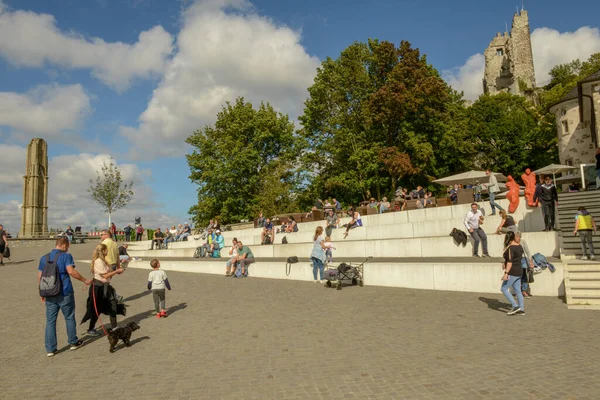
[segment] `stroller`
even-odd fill
[[[343,281],[349,281],[353,286],[358,285],[363,288],[364,282],[364,264],[373,257],[369,256],[361,263],[357,265],[342,263],[337,267],[327,267],[327,269],[324,273],[324,278],[326,281],[325,286],[329,288],[335,286],[337,290],[341,290],[343,285]]]

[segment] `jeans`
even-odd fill
[[[73,239],[73,235],[66,235],[68,239],[69,243],[72,243]]]
[[[489,200],[492,212],[492,214],[495,214],[495,208],[498,208],[499,210],[503,210],[503,209],[500,205],[495,202],[495,199],[496,193],[490,192],[489,195]]]
[[[589,230],[580,231],[582,230],[578,231],[580,239],[582,249],[583,253],[583,256],[587,256],[587,248],[589,244],[590,255],[595,257],[595,253],[593,244],[592,239],[593,235],[593,231]]]
[[[482,244],[483,254],[486,255],[488,254],[487,240],[487,236],[484,231],[483,229],[479,228],[473,230],[470,234],[474,240],[473,251],[473,255],[478,255],[479,243],[481,240]]]
[[[555,205],[553,201],[548,202],[542,201],[542,210],[544,217],[545,229],[548,230],[555,229]]]
[[[255,262],[255,259],[253,258],[243,258],[238,261],[239,266],[241,267],[242,271],[245,276],[248,276],[248,269],[249,265]]]
[[[136,241],[141,241],[142,239],[142,235],[144,234],[140,233],[136,233]]]
[[[313,274],[315,282],[318,278],[317,277],[317,271],[319,271],[320,280],[323,280],[324,265],[322,260],[319,259],[315,257],[311,257],[312,262],[313,266]]]
[[[508,280],[502,282],[501,290],[502,292],[513,308],[519,308],[524,311],[524,300],[521,289],[521,276],[516,276],[508,275]],[[515,292],[517,296],[518,304],[515,301],[513,295],[508,290],[512,287]]]
[[[49,353],[57,350],[57,342],[56,327],[57,317],[60,309],[65,319],[68,341],[69,344],[75,344],[78,340],[76,331],[75,308],[75,301],[74,294],[72,293],[66,296],[60,295],[46,298],[46,318],[45,343],[46,351]]]

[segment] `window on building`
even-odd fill
[[[567,113],[566,109],[562,109],[561,112],[561,116],[565,116]]]
[[[496,55],[499,56],[503,56],[503,49],[499,48],[496,51]]]
[[[569,128],[568,121],[564,120],[566,121],[562,121],[563,134],[568,134],[569,132]]]

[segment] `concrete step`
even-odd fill
[[[569,304],[567,305],[568,309],[579,310],[600,310],[600,303],[598,304]]]
[[[498,262],[483,262],[479,259],[462,260],[454,263],[442,260],[396,260],[374,259],[364,264],[363,275],[365,285],[435,290],[442,290],[498,294],[501,272]],[[270,261],[259,260],[249,266],[250,279],[262,278],[313,281],[313,270],[311,264],[303,260],[287,269],[284,261]],[[175,271],[224,275],[225,271],[225,263],[221,260],[179,260],[163,259],[160,268],[168,272]],[[553,262],[556,268],[555,274],[545,271],[536,275],[534,285],[535,295],[556,297],[564,295],[563,284],[563,264],[559,261]],[[149,262],[129,263],[129,268],[138,268],[150,270]],[[231,286],[244,285],[244,279],[227,278],[223,275],[223,279],[231,279]],[[344,287],[344,290],[360,290],[359,287]]]
[[[564,282],[566,298],[569,308],[581,308],[586,309],[590,306],[600,306],[600,263],[596,262],[590,262],[583,261],[565,265],[564,272]]]
[[[347,239],[334,242],[336,248],[333,252],[334,258],[345,257],[365,258],[369,256],[380,257],[430,257],[434,256],[445,257],[467,257],[472,255],[472,245],[470,241],[466,246],[456,246],[450,236],[436,237],[412,238],[377,239],[361,240],[355,234],[360,228],[356,228]],[[309,256],[314,246],[312,242],[266,245],[248,245],[256,257],[264,257],[273,258],[295,256]],[[547,256],[559,256],[558,236],[556,232],[523,232],[523,238],[527,243],[532,254],[539,252]],[[163,256],[180,257],[192,257],[195,248],[179,248],[166,250],[130,250],[129,255],[136,257],[159,257]],[[489,253],[493,256],[502,256],[504,235],[488,235],[488,241]],[[221,258],[228,258],[229,247],[221,252]],[[478,254],[482,254],[481,244]]]

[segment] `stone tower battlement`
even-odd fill
[[[483,82],[484,93],[491,94],[506,92],[514,94],[525,95],[535,89],[535,78],[528,13],[525,9],[514,14],[510,32],[497,33],[484,53],[485,59],[485,70]]]

